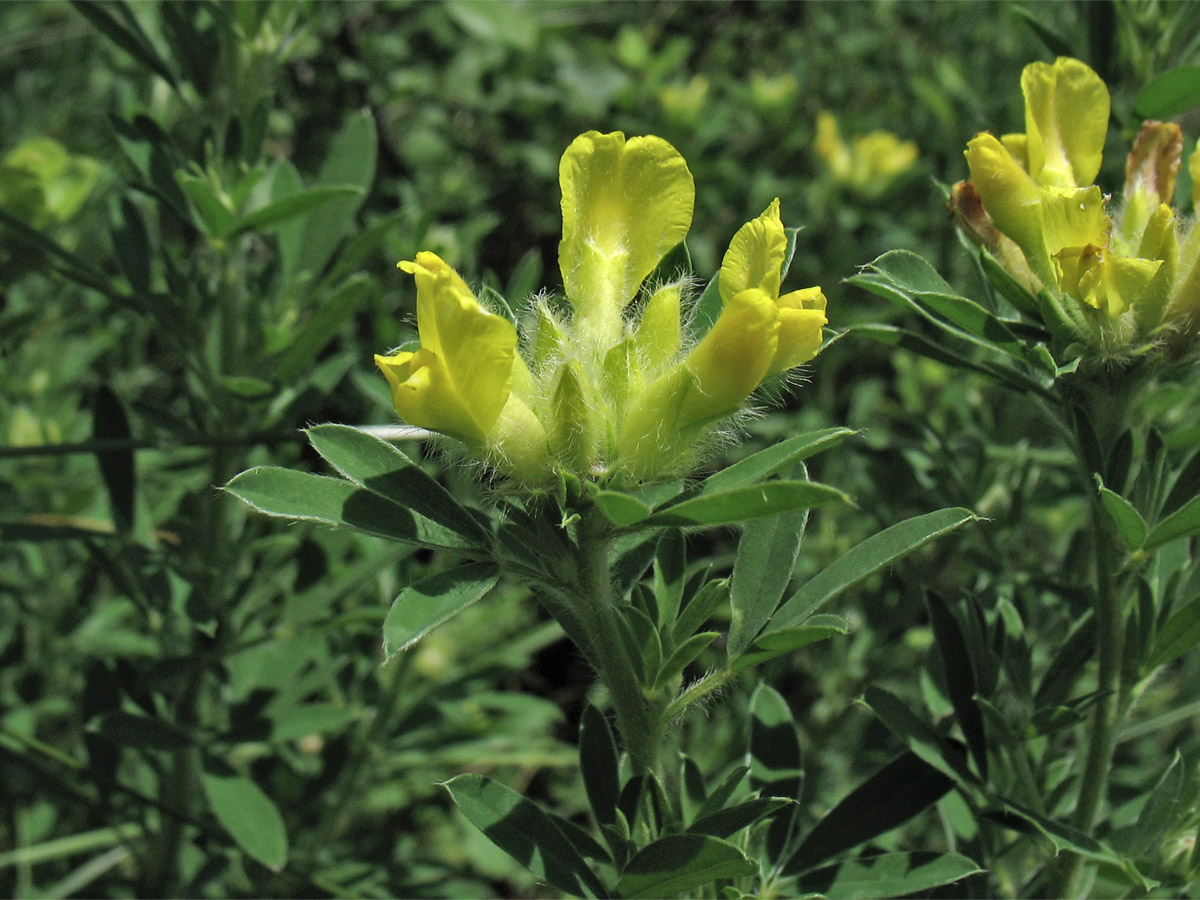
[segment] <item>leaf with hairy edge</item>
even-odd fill
[[[465,537],[485,546],[491,541],[477,520],[468,513],[445,488],[404,454],[387,442],[352,427],[327,423],[309,428],[306,433],[311,444],[324,458],[349,480],[386,499],[403,506]]]
[[[476,562],[465,564],[425,578],[404,589],[395,599],[384,621],[383,632],[385,657],[389,659],[414,644],[432,630],[479,600],[493,588],[499,578],[499,567],[490,562]]]
[[[1113,523],[1127,550],[1134,551],[1140,548],[1145,543],[1148,533],[1146,522],[1140,514],[1127,499],[1104,486],[1100,475],[1096,473],[1095,478],[1102,505]]]
[[[1170,662],[1200,644],[1200,597],[1197,597],[1171,615],[1156,636],[1153,650],[1146,665],[1149,670]]]
[[[737,672],[820,641],[850,633],[849,623],[842,617],[829,614],[818,614],[809,618],[804,624],[768,632],[760,636],[739,656],[730,661],[731,670]]]
[[[727,652],[730,659],[735,659],[742,653],[770,618],[787,588],[798,556],[808,518],[808,510],[802,510],[751,522],[746,526],[738,543],[731,583],[731,619]]]
[[[858,544],[800,588],[773,616],[766,629],[768,633],[800,624],[825,603],[858,581],[890,565],[929,542],[979,518],[969,510],[961,508],[946,508],[897,523]]]
[[[701,485],[699,491],[700,495],[730,490],[758,482],[837,444],[858,432],[849,428],[835,427],[805,433],[789,438],[751,455],[708,477]]]
[[[239,474],[223,488],[260,512],[272,516],[309,521],[336,527],[348,527],[368,534],[427,547],[461,552],[475,549],[473,544],[464,541],[459,535],[347,481],[278,467],[256,467]]]
[[[820,483],[804,481],[770,481],[731,490],[698,496],[655,512],[645,521],[645,525],[706,526],[724,525],[811,508],[833,502],[846,502],[849,498],[840,490]]]
[[[707,834],[717,837],[726,838],[773,814],[784,807],[797,803],[793,799],[777,797],[765,797],[751,800],[726,808],[697,820],[689,826],[688,831],[692,833]]]
[[[891,731],[908,745],[910,749],[928,763],[962,784],[973,785],[979,781],[967,767],[965,758],[960,749],[962,745],[952,743],[937,732],[934,727],[909,709],[900,699],[890,692],[876,686],[868,686],[862,700]]]
[[[896,852],[862,857],[808,873],[800,882],[804,894],[814,893],[843,900],[878,900],[924,893],[936,888],[951,884],[984,871],[971,860],[958,854],[925,852],[912,853]]]
[[[555,818],[510,788],[477,774],[465,774],[443,783],[461,812],[494,843],[535,875],[557,889],[576,896],[600,898],[611,895],[556,823]]]
[[[670,897],[692,892],[719,879],[749,876],[757,873],[758,865],[733,844],[709,835],[681,834],[664,837],[646,846],[628,862],[616,887],[617,895],[629,899]]]

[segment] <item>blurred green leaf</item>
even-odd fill
[[[825,603],[858,581],[890,565],[930,542],[978,518],[968,510],[960,508],[947,508],[905,520],[889,527],[858,544],[800,588],[774,615],[766,629],[770,632],[800,624]]]
[[[933,889],[953,884],[967,877],[985,871],[969,859],[955,853],[915,853],[895,852],[862,857],[808,873],[800,880],[803,892],[851,900],[873,900],[913,895],[926,895]]]
[[[1200,597],[1197,597],[1172,614],[1156,635],[1153,649],[1146,664],[1147,669],[1153,669],[1172,661],[1200,644]]]
[[[1142,545],[1142,549],[1149,551],[1173,540],[1200,532],[1200,495],[1194,497],[1179,509],[1160,522],[1152,529]]]
[[[274,871],[280,871],[286,863],[288,852],[288,839],[282,816],[273,802],[252,780],[238,774],[225,765],[209,761],[201,775],[201,782],[211,810],[222,826],[246,853]]]
[[[231,233],[231,237],[252,230],[273,228],[309,214],[339,199],[350,197],[362,197],[364,190],[356,186],[319,186],[293,193],[281,199],[275,200],[240,217]]]
[[[927,602],[936,642],[942,661],[945,684],[959,724],[978,769],[984,780],[988,775],[988,742],[983,715],[974,699],[977,690],[974,664],[962,627],[945,601],[935,593],[928,593]]]
[[[1143,518],[1128,500],[1111,490],[1105,487],[1100,476],[1096,473],[1095,478],[1102,505],[1109,516],[1127,550],[1132,552],[1142,547],[1148,535],[1148,528]]]
[[[159,75],[173,87],[178,88],[177,78],[153,45],[135,17],[130,6],[122,0],[109,0],[104,4],[87,0],[72,0],[72,6],[98,30],[147,69]]]
[[[1200,105],[1200,65],[1179,66],[1159,75],[1142,89],[1133,105],[1135,113],[1145,119],[1170,120]]]
[[[671,525],[685,527],[726,525],[758,518],[807,509],[833,502],[846,502],[849,498],[841,491],[827,485],[805,481],[770,481],[731,490],[704,494],[658,510],[645,520],[645,525]]]
[[[719,879],[744,877],[757,873],[759,867],[734,845],[718,838],[706,835],[682,834],[664,837],[647,845],[628,862],[616,887],[617,894],[629,900],[670,897],[692,892]]]
[[[557,889],[576,896],[600,898],[611,895],[571,842],[566,838],[553,817],[508,787],[477,774],[459,775],[444,783],[456,805],[468,819],[494,843],[541,879]]]
[[[425,578],[405,588],[395,599],[385,619],[383,627],[384,654],[387,659],[410,647],[435,628],[481,599],[494,587],[499,577],[499,568],[492,562],[477,562],[462,565]]]
[[[280,383],[286,383],[300,376],[303,371],[314,362],[323,349],[338,338],[341,326],[355,315],[368,300],[375,289],[373,281],[366,276],[361,275],[350,278],[330,294],[321,298],[311,315],[280,350],[275,365],[274,378]]]
[[[334,137],[327,156],[313,187],[359,188],[362,194],[346,194],[310,212],[307,218],[299,264],[315,278],[323,271],[341,240],[353,229],[356,214],[375,178],[378,138],[374,117],[365,109],[351,114]]]
[[[134,526],[136,506],[136,468],[132,449],[97,450],[96,456],[109,500],[114,523],[119,532],[130,532]],[[113,391],[106,386],[100,386],[93,399],[92,436],[97,441],[132,439],[130,425],[122,403]]]
[[[176,750],[194,746],[192,739],[184,732],[159,719],[119,710],[102,714],[91,726],[95,732],[122,746],[143,749],[166,750]]]
[[[748,747],[748,758],[751,784],[763,793],[773,796],[799,799],[804,778],[803,757],[797,727],[787,702],[779,692],[765,683],[759,683],[750,699],[750,729]]]

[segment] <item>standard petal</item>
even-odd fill
[[[621,312],[668,251],[683,240],[691,224],[695,194],[693,179],[683,158],[668,142],[654,136],[627,138],[621,133],[602,134],[593,130],[575,139],[565,152],[559,165],[562,194],[563,236],[559,246],[559,260],[566,292],[585,331],[589,329],[600,343],[616,342],[622,329]]]
[[[1094,182],[1100,168],[1110,112],[1110,98],[1106,85],[1090,67],[1075,59],[1060,57],[1053,65],[1039,62],[1025,66],[1021,80],[1025,98],[1028,171],[1040,184],[1061,187],[1085,186]]]
[[[761,215],[742,226],[734,236],[724,256],[718,278],[718,285],[723,302],[728,304],[734,296],[749,288],[759,288],[773,297],[778,296],[781,280],[781,271],[787,248],[787,239],[781,219],[779,201],[777,197]]]

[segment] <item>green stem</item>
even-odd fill
[[[610,545],[609,527],[598,510],[592,508],[582,511],[577,532],[578,543],[577,568],[569,603],[583,633],[575,640],[608,691],[615,715],[617,727],[635,773],[658,770],[658,752],[663,730],[663,713],[649,703],[643,688],[643,681],[622,633],[619,617],[621,613],[612,589],[612,575],[608,560]]]

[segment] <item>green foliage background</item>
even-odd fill
[[[1136,130],[1132,101],[1151,76],[1196,57],[1185,15],[1154,3],[996,5],[967,3],[463,3],[31,3],[0,5],[0,154],[48,137],[68,155],[40,170],[0,162],[0,797],[0,892],[21,896],[552,896],[465,821],[438,784],[464,772],[485,773],[582,822],[586,805],[574,742],[591,678],[558,629],[517,586],[503,588],[383,667],[379,627],[398,590],[446,561],[364,536],[258,518],[216,489],[253,464],[325,471],[298,431],[310,423],[391,424],[391,405],[370,356],[415,337],[412,287],[394,263],[426,248],[516,303],[557,279],[558,155],[586,129],[660,135],[678,147],[696,177],[697,207],[689,248],[698,273],[712,274],[733,231],[779,196],[786,225],[803,225],[790,282],[824,287],[834,330],[905,315],[844,281],[885,250],[907,248],[929,259],[965,294],[978,286],[935,184],[965,177],[962,147],[976,131],[1021,125],[1020,69],[1062,51],[1088,61],[1111,85],[1119,146]],[[863,435],[811,463],[813,475],[852,494],[856,505],[814,512],[796,578],[809,577],[881,527],[938,507],[966,506],[992,523],[935,546],[838,600],[852,634],[773,660],[686,722],[677,738],[706,772],[719,773],[745,757],[747,709],[757,677],[778,690],[795,718],[805,762],[802,813],[816,819],[903,747],[857,698],[874,685],[948,716],[944,673],[921,591],[986,599],[1023,620],[1022,648],[994,647],[1006,664],[1044,673],[1085,606],[1062,580],[1085,501],[1072,491],[1070,461],[1027,398],[937,363],[849,336],[824,351],[729,459],[799,431],[844,424]],[[1195,770],[1195,654],[1174,660],[1144,693],[1141,725],[1122,742],[1113,799],[1131,821],[1176,752]],[[848,136],[884,127],[919,144],[918,168],[875,199],[834,184],[812,149],[815,115],[831,109]],[[878,849],[984,852],[964,804],[953,793],[934,810],[877,839]],[[1193,377],[1148,399],[1170,451],[1183,458],[1200,429]],[[1015,895],[1041,850],[1019,841],[988,848],[997,864],[953,889],[977,896]],[[733,565],[734,534],[719,530],[688,536],[689,553],[719,572]],[[480,495],[471,478],[413,444],[409,451],[456,492]],[[1110,152],[1100,181],[1120,181],[1122,152]],[[1070,752],[1079,736],[1044,735]]]

